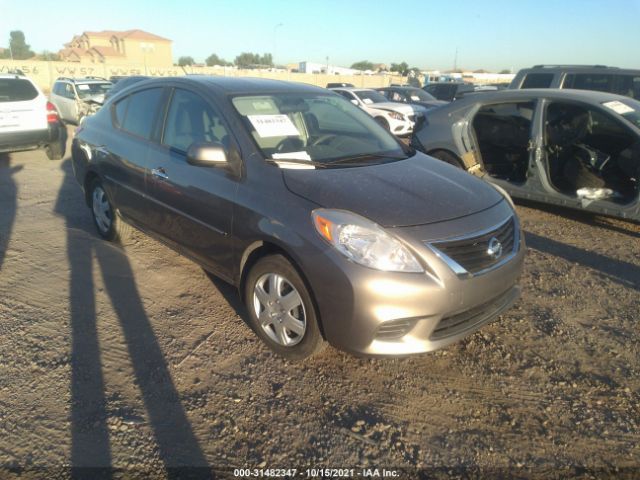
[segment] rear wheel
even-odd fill
[[[273,351],[290,360],[300,360],[310,357],[323,349],[326,344],[322,336],[315,307],[305,283],[293,265],[283,255],[270,255],[259,260],[251,269],[245,283],[244,298],[253,330]]]
[[[456,156],[449,152],[441,150],[430,153],[429,155],[451,165],[452,165],[461,169],[465,169],[462,163]]]
[[[56,142],[49,144],[45,147],[45,152],[47,156],[50,160],[59,160],[63,158],[65,153],[65,143],[61,140],[56,141]]]
[[[130,228],[119,216],[116,212],[100,180],[97,178],[90,183],[90,205],[96,227],[100,236],[106,240],[113,241],[118,240],[123,241],[129,236]]]

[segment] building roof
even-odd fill
[[[138,29],[133,29],[131,30],[123,31],[119,31],[105,30],[98,32],[85,31],[82,35],[97,37],[110,37],[115,36],[119,38],[129,38],[134,39],[145,40],[164,41],[171,42],[171,40],[145,31]]]
[[[92,50],[93,51],[97,52],[100,56],[105,57],[120,57],[124,56],[124,55],[116,50],[112,47],[98,46],[94,46],[96,47],[91,47],[88,51],[90,54]]]

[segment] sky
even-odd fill
[[[519,68],[539,64],[599,64],[640,69],[640,0],[402,0],[398,1],[360,0],[203,0],[174,2],[158,0],[110,0],[106,2],[60,2],[0,0],[0,47],[7,47],[10,30],[22,30],[33,51],[57,51],[76,34],[86,31],[142,29],[173,40],[173,57],[191,56],[200,63],[212,52],[229,61],[242,52],[272,53],[277,65],[304,61],[317,62],[345,66],[361,60],[387,64],[404,62],[420,68],[445,70],[453,68],[498,70]]]

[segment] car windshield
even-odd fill
[[[437,100],[433,96],[421,89],[416,88],[414,89],[407,89],[403,91],[406,96],[413,101],[432,101]]]
[[[112,83],[106,82],[104,83],[77,83],[76,88],[79,97],[82,99],[97,95],[106,93],[112,86]]]
[[[333,162],[346,166],[349,162],[354,164],[384,162],[406,158],[412,154],[412,150],[399,142],[370,116],[343,98],[333,94],[299,93],[282,93],[251,96],[237,96],[232,98],[232,102],[266,159],[278,160],[287,159],[312,162],[322,166],[328,166]]]
[[[11,102],[32,100],[38,96],[38,92],[34,86],[28,80],[12,78],[2,78],[0,81],[0,102]]]
[[[379,103],[387,102],[389,101],[385,96],[378,92],[373,90],[360,90],[352,92],[358,97],[359,97],[362,102],[366,104]]]
[[[638,128],[640,128],[640,102],[625,99],[625,100],[608,101],[603,103],[603,106],[613,111],[618,114]]]

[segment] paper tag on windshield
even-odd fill
[[[416,95],[412,96],[411,95],[411,99],[414,101],[420,101],[420,97],[418,96],[414,96]]]
[[[90,89],[89,85],[83,84],[78,84],[77,87],[80,90],[90,90]]]
[[[372,104],[374,103],[373,100],[372,100],[368,98],[364,98],[362,99],[363,103],[368,104]]]
[[[609,102],[605,102],[603,105],[609,108],[620,115],[634,112],[635,110],[627,105],[619,101],[611,101]]]
[[[277,114],[275,115],[248,115],[247,117],[261,138],[288,136],[300,136],[299,132],[288,116],[283,114]]]

